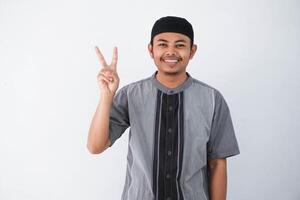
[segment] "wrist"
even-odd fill
[[[106,93],[104,92],[100,94],[100,100],[101,100],[108,101],[106,100],[112,101],[114,97],[115,93],[116,92],[112,92]]]

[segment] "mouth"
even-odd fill
[[[181,58],[175,57],[171,58],[163,58],[160,60],[168,65],[168,66],[173,68],[174,67],[175,67],[177,63],[181,61]]]
[[[164,62],[169,63],[178,63],[180,61],[176,59],[174,59],[170,60],[172,59],[163,59]]]

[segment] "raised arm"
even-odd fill
[[[90,153],[95,154],[99,154],[109,147],[111,143],[108,136],[109,130],[109,122],[110,112],[114,96],[118,88],[119,84],[119,78],[117,72],[117,64],[118,56],[117,47],[114,48],[113,53],[112,61],[110,65],[107,64],[103,56],[97,46],[95,49],[96,53],[100,62],[101,68],[97,76],[98,84],[100,88],[100,96],[97,108],[94,114],[89,130],[87,143],[87,147]]]

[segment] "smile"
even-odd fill
[[[162,61],[166,63],[177,63],[183,59],[181,57],[173,56],[165,56],[167,57],[162,57],[161,60]]]
[[[173,60],[168,59],[164,60],[164,62],[171,63],[176,63],[180,61],[178,60]]]
[[[176,67],[179,62],[181,59],[179,58],[164,58],[166,59],[162,58],[161,61],[163,62],[168,66],[172,68]]]

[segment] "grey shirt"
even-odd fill
[[[209,199],[208,187],[209,173],[207,169],[207,159],[224,158],[236,155],[240,153],[228,106],[220,92],[216,89],[194,78],[187,71],[188,79],[177,88],[169,88],[161,84],[156,78],[157,71],[149,77],[129,84],[119,89],[114,98],[110,115],[109,136],[112,146],[119,137],[130,127],[129,134],[126,178],[121,200],[205,200]]]

